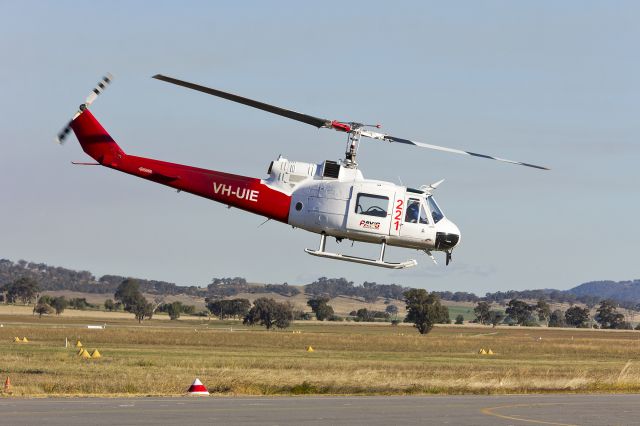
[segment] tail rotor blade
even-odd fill
[[[93,90],[86,99],[85,104],[87,106],[91,105],[97,98],[106,88],[112,81],[113,77],[110,73],[108,73],[102,77],[101,81],[95,86]]]
[[[92,91],[87,97],[84,103],[80,107],[73,117],[67,124],[58,134],[56,140],[58,144],[63,145],[67,137],[71,131],[71,125],[74,120],[90,105],[94,102],[97,98],[106,88],[112,81],[113,77],[110,73],[106,73],[102,78],[97,84]]]
[[[65,142],[68,135],[71,131],[71,120],[58,134],[56,140],[58,144],[63,145]]]

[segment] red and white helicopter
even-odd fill
[[[461,234],[457,226],[444,215],[432,195],[441,181],[415,189],[392,183],[364,178],[357,166],[356,156],[361,138],[409,145],[511,163],[546,170],[546,167],[450,148],[422,143],[389,135],[373,130],[380,127],[320,118],[285,109],[229,93],[157,74],[153,78],[216,96],[321,128],[333,129],[347,134],[346,158],[338,162],[328,160],[317,164],[293,161],[280,157],[270,163],[266,179],[248,177],[130,155],[124,152],[90,112],[88,107],[113,79],[108,73],[98,84],[67,125],[57,136],[60,144],[73,129],[83,150],[98,163],[75,163],[76,164],[104,166],[247,211],[321,235],[318,250],[304,249],[311,255],[381,267],[398,269],[416,266],[416,260],[393,263],[384,260],[386,245],[422,250],[435,261],[431,251],[443,251],[446,255],[446,265],[450,263],[452,251],[460,242]],[[339,242],[345,239],[382,245],[378,259],[355,257],[326,251],[326,236],[333,237]]]

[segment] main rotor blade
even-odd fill
[[[315,117],[275,106],[254,100],[230,93],[192,83],[166,76],[157,73],[153,78],[205,93],[262,110],[311,125],[320,128],[332,128],[332,121],[327,119]]]
[[[488,155],[451,148],[418,142],[407,139],[399,138],[389,135],[384,135],[384,140],[391,142],[394,142],[412,145],[424,148],[447,152],[495,160],[503,162],[525,166],[543,170],[550,170],[549,168],[528,163],[506,159]]]

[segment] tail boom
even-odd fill
[[[126,173],[219,202],[282,222],[287,224],[291,197],[264,184],[261,179],[232,174],[125,154],[112,138],[89,111],[85,110],[71,122],[71,127],[76,135],[84,151],[102,165]]]

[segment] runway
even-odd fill
[[[640,395],[520,395],[516,396],[419,396],[367,397],[193,397],[86,398],[0,399],[0,425],[92,426],[105,425],[168,425],[191,424],[232,425],[409,425],[415,424],[444,425],[627,425],[640,424]]]

